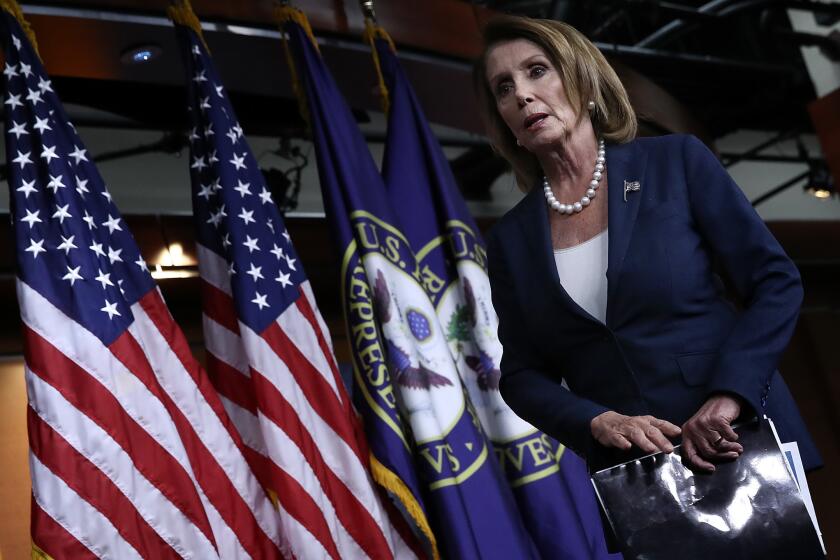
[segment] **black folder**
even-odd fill
[[[726,560],[733,559],[821,559],[825,558],[820,540],[782,453],[774,431],[767,418],[736,427],[744,452],[736,461],[716,465],[714,474],[695,473],[683,465],[678,450],[670,454],[659,453],[599,471],[592,475],[592,480],[606,517],[625,558],[630,559]]]

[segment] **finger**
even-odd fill
[[[612,432],[609,436],[608,440],[606,444],[609,447],[613,447],[624,450],[627,450],[631,448],[632,444],[630,440],[620,433],[616,432]]]
[[[645,431],[647,438],[661,451],[667,453],[673,452],[674,446],[657,427],[650,425]]]
[[[668,437],[674,437],[678,436],[682,433],[682,429],[678,426],[666,420],[658,419],[654,418],[653,424],[665,435]]]
[[[683,460],[688,463],[689,468],[695,469],[707,472],[714,472],[715,468],[714,465],[706,461],[701,457],[698,454],[695,446],[691,440],[685,440],[682,448],[683,450]]]
[[[734,453],[739,456],[743,451],[743,447],[740,443],[728,441],[724,439],[714,447],[719,455],[722,454]]]
[[[738,435],[727,421],[721,418],[718,422],[714,422],[714,429],[722,436],[727,440],[732,441],[737,441],[739,437]]]
[[[649,440],[645,432],[645,430],[636,425],[632,425],[623,435],[635,445],[647,453],[656,453],[659,449],[653,442]]]

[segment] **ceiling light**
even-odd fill
[[[122,51],[120,58],[123,63],[127,65],[137,65],[147,63],[161,55],[163,51],[160,46],[152,44],[144,44],[130,47]]]

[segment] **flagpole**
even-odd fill
[[[363,41],[370,46],[370,50],[373,60],[378,82],[378,87],[383,113],[388,114],[390,106],[389,92],[385,82],[377,49],[375,47],[374,41],[377,39],[385,40],[389,45],[392,52],[396,53],[396,48],[390,36],[377,22],[373,4],[373,0],[360,0],[360,6],[363,12],[365,19],[365,29],[363,35]]]

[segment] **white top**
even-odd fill
[[[561,283],[564,289],[575,302],[591,315],[603,323],[606,319],[607,295],[607,282],[606,273],[608,262],[608,229],[577,245],[554,251],[554,258]]]

